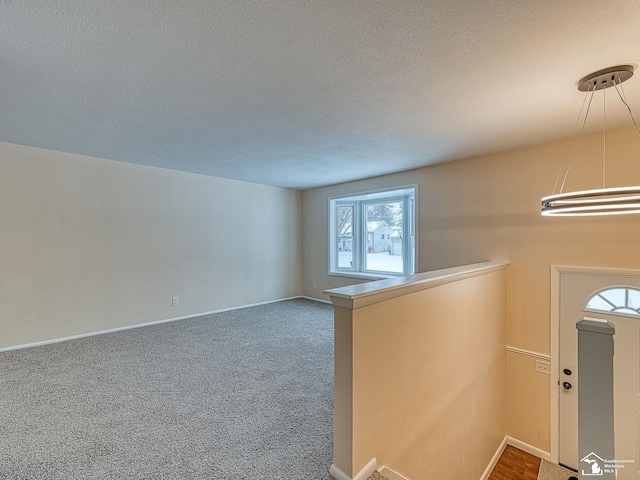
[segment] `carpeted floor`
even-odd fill
[[[0,354],[0,479],[84,479],[327,479],[332,459],[333,356],[333,307],[305,300],[294,300],[185,320]]]
[[[567,480],[572,477],[577,478],[578,474],[574,472],[556,464],[550,462],[543,459],[541,462],[540,469],[538,476],[538,480]]]

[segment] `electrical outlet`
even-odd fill
[[[536,360],[536,371],[543,374],[550,375],[550,363],[545,361],[540,360]]]
[[[172,306],[179,306],[180,304],[179,297],[172,297]]]
[[[313,284],[313,289],[316,290],[317,290],[317,284],[315,281]]]

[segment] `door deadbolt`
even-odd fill
[[[564,374],[568,376],[572,375],[572,371],[570,369],[566,368],[563,371]]]

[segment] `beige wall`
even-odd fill
[[[533,419],[547,419],[549,415],[549,402],[542,400],[550,397],[550,376],[540,373],[531,374],[535,369],[536,358],[530,356],[508,351],[507,356],[507,396],[508,400],[507,411],[507,430],[511,436],[517,439],[526,438],[528,443],[548,452],[550,450],[548,430],[539,426]]]
[[[0,143],[0,340],[0,348],[261,302],[299,295],[301,270],[300,192],[289,190]],[[171,307],[171,296],[180,296],[181,306]]]
[[[596,266],[620,268],[640,268],[640,216],[628,216],[580,218],[550,218],[540,216],[540,197],[550,194],[567,150],[568,140],[493,154],[381,177],[303,192],[303,294],[322,298],[321,290],[349,284],[356,281],[327,275],[327,200],[329,196],[411,184],[418,184],[418,272],[489,260],[508,260],[511,264],[508,277],[507,344],[513,347],[546,354],[550,354],[550,266],[554,264]],[[537,387],[550,379],[535,372],[532,361],[527,367],[512,362],[510,368],[509,435],[544,450],[549,451],[549,389]],[[640,140],[632,128],[607,132],[607,157],[609,185],[640,184]],[[597,188],[601,177],[602,137],[595,135],[583,138],[578,159],[569,176],[568,189]],[[524,389],[531,394],[525,397],[514,393]],[[313,291],[312,282],[318,283],[318,289]],[[538,407],[531,411],[530,404]]]
[[[435,478],[447,479],[480,478],[506,434],[506,269],[480,274],[406,294],[400,289],[393,292],[397,297],[351,310],[336,306],[336,417],[334,443],[336,466],[352,477],[375,457],[379,466],[385,465],[412,479]],[[367,293],[367,302],[375,295]]]

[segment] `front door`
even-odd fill
[[[617,462],[617,480],[640,479],[640,457],[639,453],[640,413],[640,317],[635,316],[627,318],[614,318],[615,325],[614,348],[614,394],[615,454]]]
[[[640,478],[636,471],[638,464],[638,437],[640,433],[640,371],[638,367],[640,360],[640,316],[632,314],[630,309],[622,310],[614,305],[625,288],[640,289],[640,276],[561,272],[560,276],[559,389],[559,463],[577,470],[579,465],[577,441],[578,435],[577,410],[577,331],[575,325],[581,318],[588,317],[608,320],[615,324],[614,349],[614,392],[616,460],[632,460],[636,463],[617,469],[617,479]],[[612,292],[613,297],[609,299],[606,294],[601,297],[598,293],[615,287],[624,287]],[[585,308],[590,299],[592,308]]]

